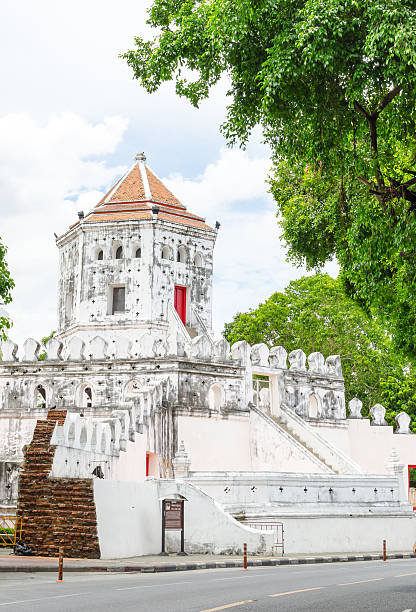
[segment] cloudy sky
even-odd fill
[[[220,85],[198,111],[176,96],[170,84],[151,96],[141,89],[118,54],[133,46],[133,36],[148,31],[145,21],[150,0],[72,0],[68,5],[50,0],[2,0],[0,7],[1,80],[3,93],[0,100],[0,235],[8,250],[7,258],[16,286],[8,309],[15,325],[10,336],[20,343],[28,336],[40,338],[56,328],[57,260],[54,233],[61,234],[77,217],[77,210],[88,210],[132,161],[136,152],[145,151],[149,164],[192,212],[206,216],[208,223],[221,222],[215,257],[214,317],[217,330],[237,312],[251,308],[304,272],[286,263],[284,249],[279,241],[273,202],[267,192],[268,153],[257,133],[246,152],[228,149],[218,130],[226,108],[225,87]]]

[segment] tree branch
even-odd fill
[[[378,117],[378,116],[391,101],[401,92],[403,88],[401,84],[392,89],[384,98],[383,98],[378,106],[372,114],[372,116]]]
[[[358,175],[357,180],[362,183],[370,189],[375,189],[375,185],[367,179],[365,177],[359,176]]]
[[[368,121],[370,117],[370,115],[355,99],[354,104],[354,108]]]

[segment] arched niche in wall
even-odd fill
[[[188,262],[187,261],[187,250],[185,246],[184,245],[180,245],[177,251],[177,262],[184,263]]]
[[[101,261],[104,259],[104,249],[102,246],[98,245],[94,248],[93,255],[93,259]]]
[[[126,398],[129,396],[136,395],[140,393],[140,390],[141,386],[138,380],[134,379],[128,382],[125,386],[124,391],[124,398]]]
[[[122,243],[118,240],[114,240],[112,246],[112,259],[122,259],[124,256],[124,252]]]
[[[173,259],[172,258],[171,254],[171,250],[169,246],[167,245],[163,245],[162,249],[161,254],[162,259],[169,260]]]
[[[223,387],[220,383],[214,383],[210,388],[208,394],[208,401],[210,410],[215,411],[219,411],[221,407],[222,407],[224,403],[225,395]]]
[[[201,253],[197,252],[195,255],[194,260],[194,265],[197,267],[203,267],[204,262],[203,257]]]
[[[314,419],[318,418],[319,409],[319,405],[317,395],[316,397],[315,393],[311,393],[309,397],[309,417]]]
[[[35,388],[35,404],[36,408],[43,408],[43,409],[47,407],[47,395],[45,387],[41,384],[37,384]]]
[[[87,382],[80,385],[77,391],[75,399],[75,405],[84,408],[91,408],[93,405],[93,386]]]

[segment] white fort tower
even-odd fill
[[[165,342],[180,319],[191,337],[210,331],[212,326],[212,287],[213,251],[217,231],[206,225],[204,219],[190,213],[162,183],[146,164],[146,156],[141,152],[124,176],[119,179],[92,211],[87,214],[79,213],[79,221],[57,239],[60,255],[60,274],[57,337],[67,344],[67,340],[75,334],[87,344],[95,336],[111,336],[111,341],[123,336],[132,343],[139,342],[143,334],[150,331],[160,342]]]
[[[190,214],[147,166],[144,154],[137,155],[133,165],[93,209],[56,240],[61,255],[57,334],[43,345],[29,337],[20,347],[10,338],[0,344],[0,514],[18,514],[23,520],[23,538],[37,554],[54,555],[62,544],[66,555],[115,558],[160,552],[161,500],[187,500],[185,516],[187,552],[237,553],[245,541],[251,553],[271,553],[284,548],[289,552],[317,553],[375,551],[386,538],[394,551],[410,550],[416,538],[415,436],[410,430],[411,416],[402,411],[396,416],[396,429],[386,424],[384,407],[377,404],[370,409],[371,420],[362,417],[362,401],[353,397],[346,406],[340,355],[306,354],[299,348],[288,353],[283,347],[214,340],[211,328],[213,253],[217,232],[198,216]]]

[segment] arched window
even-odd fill
[[[138,247],[135,252],[135,258],[141,258],[141,247]]]
[[[164,245],[162,248],[162,259],[166,259],[169,260],[170,258],[170,249],[168,245]]]
[[[178,249],[177,254],[177,261],[182,263],[186,263],[187,258],[187,254],[185,246],[181,245]]]
[[[101,249],[99,250],[98,251],[97,256],[97,260],[103,260],[103,250]]]
[[[116,251],[115,255],[115,259],[121,259],[123,254],[123,250],[122,246],[119,246]]]
[[[202,256],[198,251],[195,255],[194,260],[194,265],[197,267],[202,267],[203,265],[203,260]]]
[[[36,390],[36,404],[37,408],[46,408],[46,392],[43,386],[41,385],[37,385]]]

